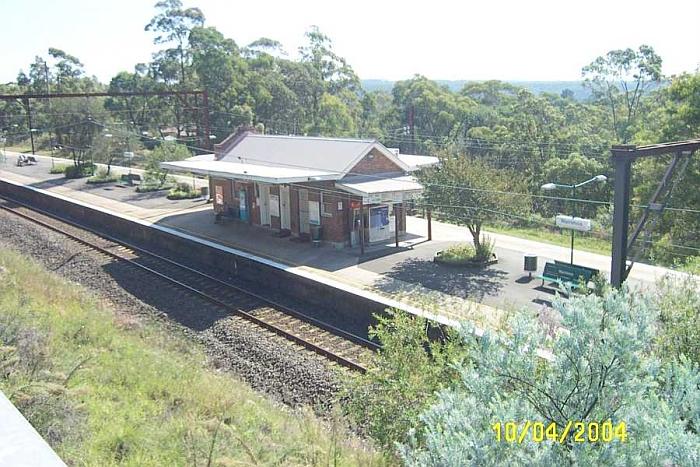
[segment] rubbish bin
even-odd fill
[[[205,187],[207,186],[200,188],[201,193],[201,197],[204,199],[208,199],[209,197],[209,187]]]
[[[536,272],[537,270],[538,257],[533,254],[524,254],[524,270],[529,273],[529,277],[532,277],[532,272]]]

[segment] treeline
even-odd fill
[[[611,143],[649,143],[697,137],[700,133],[700,73],[663,77],[660,58],[650,46],[613,51],[582,68],[584,83],[592,97],[586,101],[575,100],[572,92],[537,95],[521,87],[499,81],[469,82],[456,91],[420,75],[395,83],[391,91],[365,91],[350,64],[334,52],[330,38],[314,26],[309,29],[297,59],[290,58],[279,42],[265,37],[243,46],[206,24],[203,12],[197,8],[183,8],[180,0],[167,0],[156,3],[156,14],[144,28],[162,47],[149,63],[138,63],[131,72],[119,72],[107,85],[88,75],[79,59],[59,49],[49,49],[49,57],[37,57],[13,84],[0,85],[2,94],[87,92],[92,91],[145,91],[206,89],[209,94],[209,120],[212,134],[219,141],[242,125],[252,125],[267,133],[320,135],[374,138],[405,153],[456,155],[478,158],[497,170],[506,169],[520,177],[529,194],[539,194],[543,182],[574,183],[600,173],[612,175],[608,158]],[[130,135],[129,147],[141,144],[151,147],[167,134],[195,149],[209,146],[203,130],[203,101],[190,97],[143,97],[30,101],[37,144],[85,155],[105,126],[115,135]],[[657,222],[644,255],[669,262],[698,253],[700,221],[700,198],[696,189],[700,171],[696,157],[674,189],[669,206],[690,210],[676,211]],[[28,140],[27,100],[0,102],[0,124],[10,144]],[[651,160],[635,164],[635,205],[644,205],[664,169],[664,160]],[[609,215],[610,183],[578,195],[594,202],[578,204],[578,214],[598,218],[604,229]],[[531,214],[545,218],[568,207],[562,201],[533,197],[529,214],[509,213],[507,203],[500,209],[499,221],[520,222]],[[468,181],[455,180],[454,186]]]

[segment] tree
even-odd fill
[[[158,179],[159,179],[160,184],[164,184],[167,172],[160,167],[160,162],[183,160],[192,156],[191,152],[183,145],[172,142],[163,142],[161,144],[148,154],[146,161],[146,170],[149,175]]]
[[[309,88],[311,109],[310,108],[311,124],[307,131],[313,134],[319,134],[321,130],[321,105],[325,93],[338,97],[344,105],[348,107],[351,113],[359,112],[359,96],[360,86],[359,79],[345,59],[337,55],[333,50],[331,39],[320,31],[317,26],[313,26],[306,33],[307,44],[299,48],[302,64],[308,65],[313,85]]]
[[[582,182],[600,174],[606,174],[606,166],[597,160],[585,157],[577,153],[572,153],[566,158],[553,158],[546,162],[542,171],[542,177],[537,179],[539,184],[551,182],[562,184],[574,184]],[[609,201],[611,194],[611,183],[597,183],[585,188],[585,196],[579,193],[577,197],[602,201]],[[591,203],[577,203],[577,216],[595,217],[599,205]],[[551,204],[561,212],[566,208],[564,200],[553,200]],[[561,193],[562,198],[570,195],[568,193]]]
[[[422,203],[451,222],[466,226],[471,234],[475,248],[481,247],[481,233],[483,222],[496,222],[503,219],[517,218],[529,214],[531,206],[529,198],[521,195],[527,191],[525,181],[515,173],[504,169],[495,169],[484,161],[460,155],[450,155],[441,158],[440,166],[424,169],[419,176],[421,181],[425,186]]]
[[[612,50],[605,55],[599,57],[581,70],[584,78],[584,85],[591,89],[595,97],[606,103],[610,111],[612,122],[612,128],[618,141],[624,143],[630,142],[631,135],[631,127],[639,117],[639,110],[644,96],[651,87],[661,81],[662,76],[661,72],[662,60],[649,45],[641,45],[637,51],[629,48],[624,50]]]
[[[425,440],[422,444],[416,439],[402,448],[402,456],[408,465],[695,465],[700,461],[700,372],[685,358],[663,365],[653,353],[657,312],[648,300],[635,293],[624,291],[609,291],[602,298],[594,295],[573,297],[567,302],[557,301],[554,306],[562,315],[561,328],[552,331],[545,329],[524,313],[519,315],[508,335],[486,334],[478,340],[467,328],[462,336],[474,347],[470,354],[475,363],[459,366],[463,382],[459,388],[443,390],[435,404],[421,417],[427,428],[421,433]],[[497,440],[492,424],[515,421],[521,431],[528,420],[557,426],[558,440],[531,441],[533,433],[527,433],[522,443]],[[573,435],[562,440],[568,421],[602,424],[609,421],[621,436],[620,422],[626,422],[626,441],[615,438],[608,442],[575,442]],[[552,349],[553,357],[547,360],[540,356],[542,349]]]
[[[156,3],[155,7],[161,11],[145,26],[145,31],[152,31],[157,34],[154,40],[154,44],[175,43],[175,49],[171,49],[164,57],[177,57],[180,73],[180,85],[186,84],[186,76],[185,69],[188,58],[188,52],[186,48],[187,40],[192,28],[203,25],[205,20],[203,13],[199,8],[191,8],[183,9],[181,0],[163,0]]]

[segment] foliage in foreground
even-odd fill
[[[698,285],[696,277],[689,275],[685,277],[679,278],[666,277],[659,281],[653,295],[654,304],[659,310],[660,329],[657,338],[657,352],[663,359],[678,359],[683,355],[700,366],[700,294],[697,289]]]
[[[367,374],[357,377],[351,382],[345,406],[348,414],[358,426],[383,445],[392,447],[396,441],[405,441],[408,433],[419,422],[418,415],[434,401],[439,390],[449,386],[458,380],[458,375],[452,364],[468,357],[457,334],[441,335],[442,341],[429,340],[427,335],[441,332],[424,320],[396,310],[388,310],[386,317],[378,317],[379,323],[369,333],[384,345],[376,360],[372,362]]]
[[[555,337],[549,335],[531,319],[520,315],[508,336],[487,334],[477,342],[468,328],[464,330],[463,337],[472,347],[473,362],[459,365],[461,385],[441,391],[434,405],[421,416],[423,428],[414,433],[413,439],[401,448],[405,462],[411,465],[697,465],[700,461],[700,371],[685,357],[664,363],[655,355],[653,347],[658,313],[649,299],[625,291],[610,291],[604,297],[590,296],[573,298],[567,302],[559,302],[554,306],[561,313],[563,330]],[[522,443],[497,441],[492,424],[514,421],[522,427],[526,421],[556,423],[560,434],[569,421],[595,422],[602,423],[610,419],[615,427],[622,421],[627,423],[627,442],[576,443],[571,437],[562,443],[551,441],[534,443],[528,434]],[[553,361],[547,361],[537,355],[538,349],[552,348],[555,356]]]
[[[145,324],[129,316],[112,314],[77,286],[72,285],[11,253],[0,250],[0,388],[6,394],[69,465],[238,465],[242,464],[345,465],[382,465],[383,459],[360,445],[337,422],[328,422],[328,427],[306,411],[292,412],[272,404],[238,381],[205,368],[205,356],[194,343],[157,323]]]

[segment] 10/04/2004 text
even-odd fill
[[[626,424],[622,421],[614,425],[611,419],[600,423],[595,422],[568,421],[565,426],[560,426],[553,422],[546,425],[542,422],[525,421],[524,423],[510,422],[496,422],[492,426],[497,442],[522,443],[529,439],[535,442],[557,442],[563,444],[569,441],[580,443],[587,442],[591,443],[619,441],[626,442],[627,438]]]

